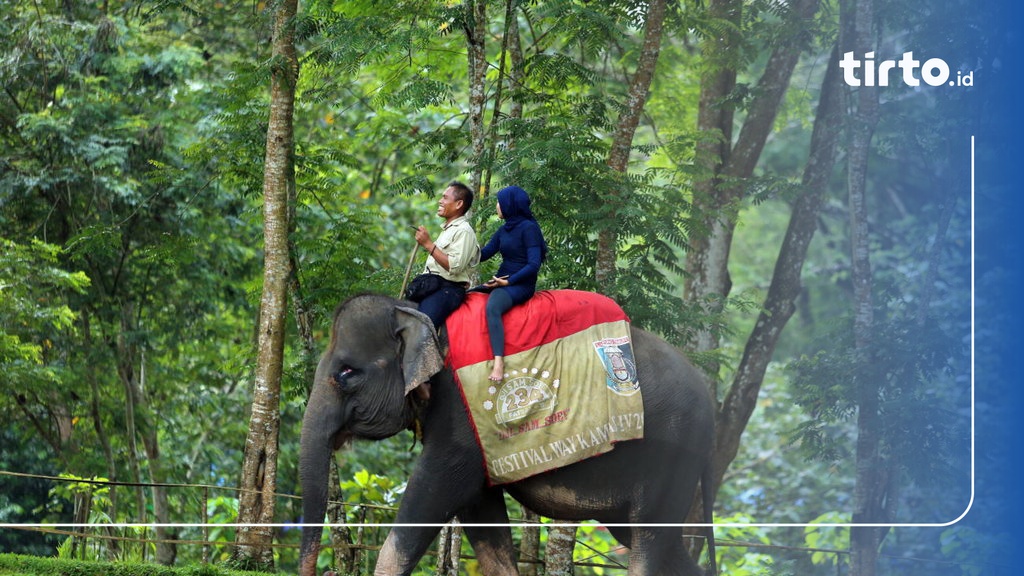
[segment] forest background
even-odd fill
[[[529,190],[551,249],[541,287],[595,290],[616,297],[634,321],[681,346],[710,375],[717,400],[716,503],[719,537],[778,547],[722,547],[721,573],[977,574],[999,565],[996,526],[952,524],[972,504],[972,419],[998,418],[1005,406],[972,403],[971,138],[988,119],[986,94],[964,86],[910,87],[895,78],[890,86],[857,90],[844,82],[838,54],[878,52],[877,60],[897,60],[904,51],[942,59],[977,82],[997,76],[1005,39],[977,33],[986,17],[968,1],[824,0],[345,2],[3,1],[0,111],[0,388],[0,524],[300,522],[298,501],[281,497],[249,502],[230,489],[200,498],[199,491],[223,486],[296,495],[298,425],[333,306],[362,290],[398,294],[414,244],[411,225],[436,226],[435,199],[448,181],[461,178],[480,191],[472,219],[482,239],[496,229],[493,190],[512,182]],[[357,444],[338,459],[342,497],[352,503],[395,505],[414,456],[412,434],[377,444]],[[186,562],[200,558],[201,547],[104,543],[79,546],[70,538],[8,528],[0,530],[0,551]],[[216,529],[216,558],[294,571],[294,552],[270,544],[295,542],[298,531],[280,527],[264,530]],[[975,282],[998,290],[1009,274],[996,260],[977,263]],[[195,540],[202,527],[158,528],[159,540]],[[346,519],[387,521],[388,510],[351,507]],[[588,547],[612,549],[605,533],[586,527]],[[973,349],[978,365],[999,364],[997,348]],[[59,475],[123,483],[110,487],[48,479]],[[929,524],[935,527],[844,527],[849,524]],[[1010,447],[995,443],[983,456],[1000,459]],[[996,155],[993,143],[979,142],[977,155]]]

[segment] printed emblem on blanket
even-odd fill
[[[535,377],[540,371],[535,368],[528,373],[524,370],[522,376],[517,376],[517,370],[510,375],[511,379],[504,381],[499,389],[492,385],[488,390],[490,395],[496,397],[495,402],[489,399],[485,401],[483,405],[486,411],[496,407],[497,414],[496,419],[499,424],[507,425],[517,423],[538,412],[548,411],[555,405],[556,397],[551,388],[557,389],[559,382],[556,378],[550,386],[542,380]],[[539,375],[546,378],[551,375],[545,371]]]
[[[629,396],[638,392],[640,388],[637,379],[635,363],[633,359],[631,344],[628,337],[604,339],[593,343],[595,350],[600,358],[608,374],[607,383],[608,388],[618,394]]]

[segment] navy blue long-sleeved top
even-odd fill
[[[546,245],[541,229],[529,209],[529,200],[525,192],[515,186],[499,191],[498,197],[506,222],[490,239],[481,251],[481,262],[499,254],[503,257],[496,276],[508,276],[508,284],[505,288],[515,303],[522,303],[534,294],[541,264],[544,260]]]

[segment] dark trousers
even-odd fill
[[[418,304],[418,309],[429,317],[433,323],[435,328],[439,330],[448,316],[460,306],[466,297],[466,289],[459,285],[454,283],[447,283],[444,287],[425,298]]]
[[[503,314],[512,308],[515,304],[510,294],[502,288],[496,288],[489,294],[485,309],[486,319],[492,351],[495,356],[504,356],[505,345],[504,328],[502,318]]]

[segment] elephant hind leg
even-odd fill
[[[632,535],[631,528],[622,526],[611,526],[607,528],[614,538],[623,546],[627,548],[632,548],[631,542],[632,540]]]
[[[688,554],[684,545],[682,529],[678,527],[662,528],[632,527],[630,531],[633,545],[630,549],[628,576],[701,576],[703,572]]]

